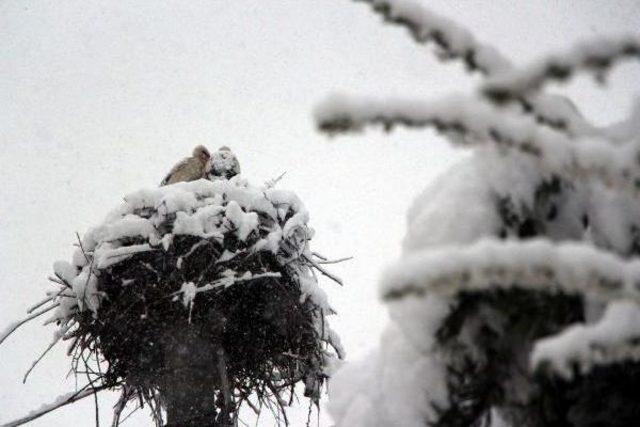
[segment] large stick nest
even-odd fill
[[[181,183],[158,189],[141,191],[128,196],[122,206],[108,216],[104,224],[89,231],[80,244],[72,263],[56,262],[56,279],[61,285],[56,319],[61,327],[60,338],[72,340],[69,351],[73,356],[74,372],[89,372],[92,385],[122,388],[122,405],[135,398],[150,404],[159,424],[163,422],[158,408],[165,407],[169,412],[185,398],[177,390],[192,394],[200,382],[207,385],[200,391],[204,405],[211,404],[206,416],[234,418],[242,404],[246,403],[256,410],[264,404],[285,421],[285,400],[293,397],[295,384],[304,383],[306,395],[316,404],[331,361],[342,353],[324,317],[333,313],[318,285],[315,270],[332,277],[321,265],[322,260],[310,251],[308,244],[313,232],[306,224],[308,215],[294,194],[278,190],[252,187],[237,177],[229,181]],[[180,381],[188,383],[181,390]]]

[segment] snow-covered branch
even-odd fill
[[[439,132],[456,134],[465,138],[454,141],[468,144],[489,143],[493,142],[502,146],[508,146],[532,154],[540,154],[542,146],[549,142],[559,150],[564,146],[573,144],[564,134],[539,126],[537,121],[530,117],[513,111],[496,108],[480,99],[461,96],[452,96],[439,101],[431,102],[407,99],[381,99],[350,97],[342,95],[333,95],[317,106],[314,116],[319,129],[330,134],[342,132],[357,132],[369,125],[380,125],[388,132],[398,125],[413,128],[433,127]]]
[[[568,175],[581,180],[588,177],[596,178],[608,186],[635,192],[640,172],[633,160],[639,148],[637,143],[631,142],[624,145],[612,146],[608,141],[594,137],[576,141],[562,133],[539,125],[534,118],[508,110],[496,108],[490,104],[479,99],[456,96],[436,102],[424,102],[419,100],[355,98],[335,95],[317,107],[315,115],[319,128],[328,133],[361,131],[366,125],[380,125],[387,131],[401,125],[414,128],[431,127],[442,133],[455,136],[449,141],[466,146],[493,145],[502,150],[512,150],[536,157],[544,169],[563,175]]]
[[[600,82],[607,70],[617,62],[625,59],[634,58],[640,59],[640,36],[628,36],[615,39],[600,39],[587,41],[580,44],[563,54],[554,54],[523,68],[502,73],[489,79],[482,89],[484,94],[498,102],[522,99],[526,95],[541,89],[548,81],[565,81],[580,71],[592,72]]]
[[[405,27],[416,41],[423,44],[432,42],[439,47],[438,57],[445,60],[457,59],[463,61],[469,70],[478,71],[489,77],[508,74],[514,71],[513,65],[493,47],[476,40],[470,32],[458,23],[438,15],[412,0],[353,0],[367,3],[388,22]],[[575,135],[593,133],[593,129],[577,112],[566,108],[567,101],[564,97],[538,94],[529,96],[520,96],[518,100],[524,111],[534,116],[539,123]]]
[[[449,19],[438,15],[411,0],[354,0],[368,4],[387,22],[401,26],[407,29],[415,41],[422,44],[432,42],[439,48],[438,57],[444,60],[450,60],[455,59],[463,61],[469,70],[478,71],[488,76],[511,68],[511,64],[494,48],[476,40],[470,32],[456,23]]]
[[[314,114],[317,125],[320,130],[329,134],[344,132],[358,132],[371,125],[381,125],[385,131],[390,131],[397,126],[404,126],[412,128],[432,127],[444,133],[453,133],[481,140],[493,139],[492,135],[499,131],[496,120],[514,122],[514,118],[518,118],[521,123],[527,123],[529,128],[536,127],[536,123],[526,117],[521,117],[498,110],[480,99],[461,96],[452,96],[433,103],[415,99],[381,99],[362,97],[352,97],[338,94],[334,94],[316,107]],[[464,143],[471,143],[467,137]]]
[[[485,239],[468,246],[453,246],[419,252],[407,257],[386,272],[381,285],[382,297],[387,300],[396,300],[412,295],[417,296],[433,293],[444,295],[453,295],[461,291],[481,291],[496,287],[507,288],[515,286],[532,290],[590,295],[597,299],[606,300],[629,299],[640,303],[640,260],[626,260],[610,252],[598,249],[587,243],[556,243],[543,239],[523,241],[510,241]]]
[[[628,141],[640,137],[640,97],[635,97],[631,110],[626,118],[617,123],[615,123],[601,130],[601,133],[612,140],[621,141]]]
[[[571,326],[558,334],[537,341],[531,355],[531,364],[533,369],[540,369],[550,371],[566,378],[571,378],[574,373],[573,367],[578,367],[579,373],[584,374],[596,365],[603,365],[632,360],[636,361],[640,360],[640,308],[637,304],[626,301],[618,301],[610,303],[601,319],[593,324],[579,324]]]
[[[202,286],[197,286],[191,282],[184,283],[181,289],[173,293],[173,296],[183,295],[183,302],[186,307],[190,304],[198,293],[207,292],[218,289],[224,289],[236,284],[267,278],[281,278],[281,274],[276,272],[271,272],[252,274],[251,272],[247,272],[243,275],[238,277],[234,273],[236,272],[231,272],[232,274],[214,282],[206,284]]]

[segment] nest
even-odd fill
[[[294,396],[296,384],[304,384],[304,394],[316,405],[331,362],[341,355],[340,346],[324,318],[333,313],[317,283],[316,271],[332,277],[321,265],[322,260],[308,249],[313,232],[306,224],[308,215],[295,194],[273,189],[252,187],[237,177],[228,181],[182,183],[128,195],[123,206],[110,214],[104,224],[87,232],[71,264],[56,262],[54,280],[61,284],[55,320],[60,324],[60,338],[71,340],[69,352],[73,357],[73,371],[87,373],[93,387],[120,388],[123,394],[113,424],[117,425],[125,404],[133,400],[151,405],[157,424],[163,424],[160,408],[165,408],[169,425],[234,425],[243,403],[257,411],[270,407],[277,419],[287,425],[285,407]]]

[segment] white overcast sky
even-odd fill
[[[447,93],[472,90],[475,81],[458,66],[437,64],[428,47],[416,46],[402,29],[384,25],[366,6],[346,0],[124,1],[3,0],[0,4],[0,244],[0,328],[19,317],[51,287],[46,279],[56,259],[69,259],[76,234],[99,222],[129,191],[156,185],[174,162],[189,154],[194,145],[229,146],[237,153],[245,176],[256,184],[287,171],[280,187],[295,190],[307,205],[316,234],[314,249],[332,257],[355,256],[352,262],[334,267],[347,283],[341,290],[331,283],[324,284],[339,314],[331,323],[341,335],[350,359],[363,357],[374,346],[386,320],[386,311],[377,301],[376,284],[380,271],[397,257],[404,228],[404,214],[412,199],[430,180],[464,155],[430,132],[400,131],[387,136],[375,131],[331,141],[316,132],[311,119],[312,106],[330,92],[436,98]],[[466,1],[436,0],[424,3],[472,29],[479,39],[492,43],[519,64],[587,37],[636,31],[640,28],[640,1],[560,1],[491,0]],[[24,386],[21,375],[50,341],[53,330],[35,323],[22,329],[0,347],[0,423],[18,417],[74,387],[73,381],[63,379],[70,367],[62,346],[47,356]],[[628,64],[615,70],[607,94],[582,78],[568,88],[588,116],[603,124],[624,117],[634,95],[640,94],[640,66]],[[34,421],[33,426],[93,425],[93,401],[89,400]],[[109,424],[113,395],[100,396],[102,424]],[[126,423],[132,425],[152,425],[145,410]],[[306,417],[306,408],[294,409],[294,426]],[[327,413],[321,414],[321,426],[331,423]]]

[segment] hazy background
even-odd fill
[[[414,196],[436,175],[465,154],[454,150],[431,132],[399,131],[388,136],[376,131],[331,141],[315,132],[311,118],[312,106],[330,92],[434,98],[450,92],[471,90],[475,81],[457,65],[440,65],[426,47],[416,46],[402,29],[383,25],[368,7],[346,0],[162,1],[32,1],[5,0],[0,3],[0,243],[0,328],[17,319],[52,286],[45,280],[55,259],[70,259],[76,234],[97,223],[130,191],[156,185],[175,162],[188,155],[194,145],[229,146],[238,154],[245,177],[257,184],[287,172],[279,186],[296,191],[311,212],[311,222],[317,233],[313,249],[332,257],[354,256],[354,260],[333,268],[347,283],[343,289],[328,281],[324,286],[340,316],[331,319],[351,358],[365,357],[386,322],[386,311],[377,301],[376,282],[380,271],[397,257],[404,228],[404,213]],[[439,0],[424,3],[470,28],[480,39],[490,42],[520,64],[585,37],[634,31],[640,28],[640,1],[461,1]],[[64,380],[69,367],[64,345],[57,347],[38,366],[25,386],[20,383],[24,372],[51,340],[53,327],[43,328],[36,322],[16,333],[0,347],[0,423],[9,421],[74,388],[73,379]],[[582,77],[568,88],[588,116],[603,124],[622,118],[640,89],[638,64],[616,68],[607,97]],[[32,426],[94,425],[94,407],[91,398],[37,420]],[[101,423],[110,423],[114,394],[100,394]],[[132,417],[125,425],[151,425],[146,409]],[[293,410],[294,427],[306,419],[307,406]],[[331,424],[327,412],[321,413],[321,425]]]

